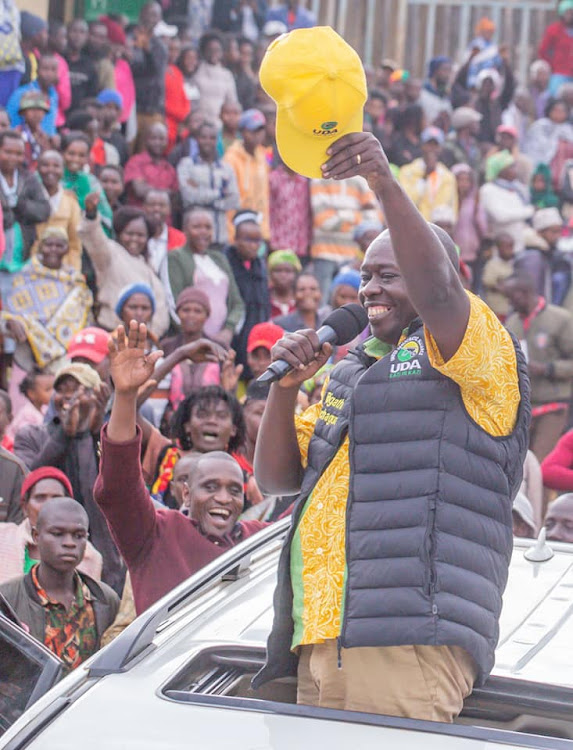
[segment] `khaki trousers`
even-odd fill
[[[374,648],[368,647],[341,650],[341,665],[339,669],[336,640],[328,640],[323,643],[301,647],[298,671],[298,686],[297,703],[307,705],[451,723],[462,709],[464,700],[471,692],[477,671],[472,658],[464,649],[454,646],[403,646]]]

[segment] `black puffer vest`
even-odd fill
[[[255,684],[294,672],[297,658],[290,650],[293,632],[290,572],[290,545],[303,508],[317,480],[336,453],[348,431],[350,439],[350,477],[347,510],[346,560],[347,574],[340,646],[458,645],[470,653],[478,666],[478,681],[483,681],[492,669],[499,632],[498,623],[512,549],[512,502],[520,486],[527,447],[530,416],[529,384],[525,360],[515,339],[521,399],[515,428],[508,437],[492,437],[472,420],[465,408],[458,385],[430,366],[421,323],[415,320],[401,346],[377,362],[360,350],[349,355],[332,372],[322,411],[309,446],[308,465],[293,517],[293,525],[281,556],[275,602],[275,620],[268,644],[268,664],[255,679]]]

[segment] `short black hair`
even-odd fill
[[[141,219],[145,222],[149,237],[153,237],[156,228],[154,222],[152,222],[143,210],[133,206],[124,206],[115,211],[113,218],[113,227],[115,235],[118,237],[128,224],[134,220]]]
[[[545,108],[544,114],[547,119],[556,105],[563,105],[568,112],[570,111],[570,107],[566,101],[560,98],[550,98]]]
[[[48,374],[45,370],[36,365],[28,372],[27,372],[24,378],[19,385],[19,390],[22,395],[27,396],[28,392],[33,389],[35,385],[38,378]]]
[[[80,131],[71,131],[63,136],[61,140],[61,144],[60,148],[62,153],[66,151],[73,143],[78,142],[83,142],[87,146],[88,150],[91,148],[91,143],[87,135]]]
[[[219,42],[223,48],[224,44],[222,35],[216,31],[209,31],[202,35],[199,42],[199,53],[203,58],[207,47],[210,42],[215,41]]]
[[[110,170],[116,172],[122,181],[124,181],[124,173],[123,169],[120,165],[112,164],[106,164],[101,167],[99,175],[101,179],[101,174],[106,170]]]
[[[73,131],[79,131],[83,132],[94,120],[94,116],[86,110],[76,110],[69,115],[67,119],[67,126]]]
[[[227,453],[234,453],[244,444],[246,432],[244,418],[241,406],[236,397],[226,391],[220,386],[205,386],[191,393],[179,406],[173,418],[172,427],[172,437],[178,440],[182,449],[186,451],[193,450],[193,445],[185,427],[189,421],[194,408],[200,406],[206,407],[219,402],[223,402],[228,406],[236,433],[230,440]]]
[[[382,101],[386,106],[388,102],[387,96],[383,92],[378,89],[373,89],[369,91],[368,96],[369,99],[376,99]]]

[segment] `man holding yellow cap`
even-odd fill
[[[267,664],[254,681],[255,688],[266,681],[297,672],[299,703],[438,721],[453,721],[475,682],[484,682],[493,666],[502,599],[512,548],[512,503],[520,485],[528,441],[530,406],[526,363],[519,346],[485,304],[460,285],[456,248],[446,232],[427,223],[394,177],[380,143],[371,133],[353,132],[329,141],[327,156],[320,168],[324,178],[343,180],[360,175],[366,179],[382,205],[388,228],[368,247],[361,270],[360,301],[367,311],[372,337],[332,368],[320,402],[295,418],[295,405],[300,384],[315,374],[333,350],[310,329],[286,335],[271,349],[272,360],[285,359],[294,370],[271,388],[260,430],[255,459],[256,480],[264,493],[299,494],[279,565],[273,629],[269,638]],[[321,92],[324,116],[331,118],[326,91]],[[331,78],[333,110],[340,82]]]

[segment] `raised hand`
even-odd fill
[[[234,350],[230,350],[226,353],[226,357],[221,368],[221,385],[225,391],[235,394],[239,380],[244,368],[242,364],[235,365],[236,352]]]
[[[109,338],[108,347],[111,366],[110,371],[115,388],[116,394],[128,394],[136,396],[139,388],[153,376],[155,364],[163,355],[163,351],[156,351],[146,355],[145,348],[147,337],[147,327],[143,323],[138,325],[136,321],[132,320],[129,325],[129,330],[127,334],[123,326],[118,327],[115,334]]]
[[[97,212],[100,200],[100,193],[96,191],[90,193],[85,197],[84,202],[84,206],[86,213],[91,214]]]
[[[371,188],[376,192],[376,185],[379,180],[392,177],[388,160],[379,141],[372,133],[361,132],[347,134],[330,145],[327,151],[329,159],[322,167],[323,177],[340,180],[360,175],[366,178]]]

